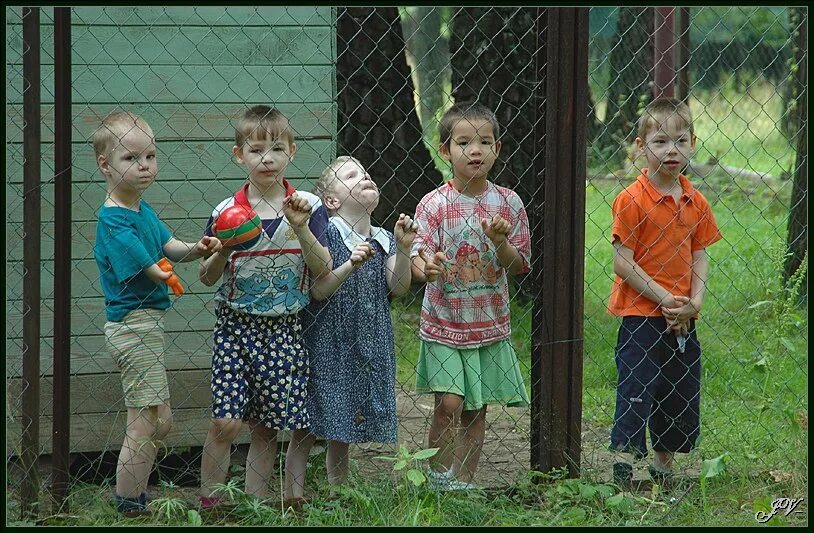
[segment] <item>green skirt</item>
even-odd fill
[[[529,397],[525,387],[518,360],[510,341],[505,340],[477,348],[457,349],[434,342],[422,340],[417,368],[416,391],[420,393],[452,393],[464,397],[463,410],[480,410],[484,405],[495,404],[516,407],[524,407],[529,405]]]

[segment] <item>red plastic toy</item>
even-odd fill
[[[251,207],[240,205],[235,205],[222,211],[215,221],[214,228],[216,235],[222,241],[223,246],[237,250],[245,250],[254,246],[261,239],[262,224],[261,219]]]

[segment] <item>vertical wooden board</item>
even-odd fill
[[[233,180],[246,179],[247,169],[236,163],[232,150],[235,141],[191,140],[157,142],[158,181],[173,182],[199,181],[220,179]],[[324,139],[299,142],[297,152],[286,170],[286,177],[297,179],[318,177],[331,160],[332,141]],[[91,145],[76,143],[73,155],[73,183],[94,182],[104,186]],[[6,168],[7,184],[19,184],[22,180],[22,155],[21,144],[6,143]],[[54,177],[53,143],[42,143],[42,181],[46,183]]]
[[[71,9],[72,25],[117,25],[192,26],[199,25],[210,26],[231,25],[264,27],[269,26],[319,26],[333,24],[332,8],[325,6],[261,6],[255,7],[233,6],[228,7],[188,6],[129,6],[125,7],[113,6],[79,6]],[[21,24],[21,7],[6,6],[7,24]],[[53,24],[53,12],[48,9],[41,9],[41,24]]]
[[[126,410],[120,372],[116,371],[104,373],[73,375],[71,381],[70,413],[75,414],[90,414],[95,413],[104,414],[109,412]],[[209,405],[211,398],[211,369],[207,365],[197,369],[171,370],[167,374],[173,409],[196,408]],[[53,376],[41,379],[40,404],[43,408],[43,414],[50,412],[52,397]],[[15,378],[8,381],[6,390],[9,397],[14,398],[20,397],[24,386],[23,379]],[[6,414],[10,418],[20,417],[20,406],[14,403]]]
[[[243,103],[184,103],[158,103],[154,102],[130,105],[126,103],[118,104],[73,104],[72,109],[74,143],[89,143],[96,128],[109,113],[125,109],[142,117],[152,128],[159,142],[199,139],[211,139],[228,140],[234,138],[235,126],[242,115],[249,107],[260,104],[269,105],[269,101],[250,101]],[[291,128],[298,143],[304,140],[319,139],[332,139],[335,133],[335,104],[331,102],[280,103],[277,107],[289,120]],[[22,143],[22,105],[6,103],[6,142]],[[42,113],[42,141],[47,142],[53,141],[54,116],[52,106],[44,106]]]
[[[72,288],[85,291],[78,297],[74,289],[72,320],[72,370],[81,374],[100,371],[110,380],[116,376],[100,330],[105,318],[92,251],[95,229],[91,216],[102,185],[87,141],[99,119],[117,107],[132,109],[162,124],[156,131],[172,154],[165,157],[162,169],[166,187],[153,192],[177,197],[152,199],[172,228],[183,238],[199,235],[207,211],[211,211],[211,194],[226,197],[225,189],[243,179],[239,172],[233,176],[217,162],[233,134],[234,123],[247,104],[266,103],[283,108],[289,116],[301,149],[288,175],[314,178],[335,155],[335,11],[334,7],[263,7],[259,8],[129,7],[81,7],[72,9],[74,78],[72,95],[75,139]],[[208,368],[211,328],[211,289],[192,281],[186,296],[168,318],[168,364],[173,369]],[[21,170],[23,158],[20,143],[22,136],[22,74],[18,28],[11,27],[6,49],[7,93],[6,111],[7,155],[7,221],[16,222],[22,206]],[[48,143],[43,148],[43,219],[42,232],[43,271],[40,358],[43,372],[50,369],[52,317],[53,253],[52,190],[53,158]],[[26,349],[22,345],[21,264],[18,258],[10,263],[7,285],[8,370],[19,373]],[[111,402],[108,413],[94,419],[71,417],[72,451],[94,451],[110,445],[95,430],[115,422],[121,414]],[[182,409],[175,419],[181,445],[201,445],[208,422],[207,412]],[[43,131],[45,143],[53,140],[53,70],[47,65],[42,69]],[[40,10],[43,32],[42,63],[52,63],[51,9]],[[7,256],[22,257],[20,223],[6,224]],[[6,8],[7,24],[20,23],[19,8]],[[179,275],[195,280],[194,263],[179,266]],[[42,439],[50,439],[50,417],[41,418]],[[188,401],[205,404],[203,397],[191,396]],[[121,435],[116,435],[112,447],[120,445]],[[306,180],[294,186],[311,188]],[[92,64],[91,68],[77,68],[80,63]]]
[[[334,69],[330,66],[286,66],[276,67],[264,65],[202,67],[194,65],[150,65],[138,64],[125,66],[101,65],[74,72],[72,98],[73,103],[110,103],[189,102],[196,103],[257,101],[296,103],[305,101],[332,102]],[[7,102],[20,103],[22,94],[14,87],[23,87],[22,72],[16,65],[7,65]],[[42,65],[42,103],[52,103],[53,65]]]
[[[70,427],[70,449],[72,453],[87,452],[94,452],[120,449],[123,441],[127,415],[126,411],[112,411],[108,413],[77,414],[71,416]],[[211,411],[207,405],[195,408],[181,409],[173,411],[173,427],[163,443],[168,448],[178,447],[203,446],[211,417]],[[7,456],[19,455],[20,430],[20,418],[8,420],[6,428],[7,432],[6,439]],[[52,447],[52,416],[40,416],[40,454],[50,454]],[[235,444],[250,443],[249,430],[243,429],[235,440]],[[278,434],[278,441],[285,441],[286,437]]]
[[[231,66],[254,65],[295,66],[331,64],[331,30],[328,26],[304,27],[291,26],[287,27],[195,26],[156,26],[134,25],[120,26],[76,26],[72,34],[72,63],[74,68],[93,68],[98,65],[130,65],[137,64],[160,65],[227,65]],[[7,63],[21,62],[23,45],[21,25],[7,25]],[[41,35],[42,65],[53,65],[54,36],[50,31]]]
[[[198,331],[188,330],[167,333],[165,337],[166,341],[165,364],[168,371],[199,369],[206,369],[210,367],[212,354],[212,329],[215,319],[213,314],[209,327]],[[71,372],[73,376],[117,372],[118,368],[111,355],[104,336],[99,327],[97,334],[74,334],[72,338],[71,361]],[[10,331],[6,339],[6,379],[21,377],[22,359],[26,354],[18,327],[16,331]],[[40,339],[41,371],[43,377],[51,376],[53,367],[53,337],[44,334]]]

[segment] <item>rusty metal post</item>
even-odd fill
[[[70,382],[71,286],[71,203],[72,171],[71,70],[71,13],[69,7],[54,7],[54,53],[55,75],[54,83],[55,117],[54,135],[55,139],[55,177],[54,310],[53,369],[52,484],[51,489],[57,512],[67,510],[64,505],[69,483]]]
[[[654,98],[674,96],[675,74],[675,52],[676,46],[674,16],[675,8],[669,7],[656,7],[654,15],[654,83],[653,87],[654,93]]]
[[[689,74],[689,63],[691,59],[690,52],[691,43],[690,34],[690,7],[681,7],[679,10],[679,25],[677,55],[677,67],[678,71],[676,96],[684,102],[688,101],[690,91]]]
[[[534,265],[535,297],[532,321],[532,399],[531,468],[545,473],[566,466],[571,477],[579,477],[581,445],[583,346],[585,193],[586,167],[586,118],[588,81],[588,8],[541,8],[537,23],[538,45],[537,76],[541,84],[538,101],[541,111],[535,130],[535,137],[543,157],[535,159],[537,190],[531,206],[535,222],[531,229],[534,255],[543,258]]]
[[[22,519],[30,519],[37,516],[40,484],[38,459],[40,450],[39,428],[40,424],[40,331],[41,191],[41,120],[40,112],[41,94],[39,7],[22,7],[23,49],[23,150],[24,154],[23,173],[23,269],[23,383],[21,429],[21,463],[25,474],[20,493]]]

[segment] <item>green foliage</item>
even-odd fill
[[[794,355],[797,349],[791,337],[805,324],[800,303],[800,291],[807,272],[807,253],[800,266],[787,282],[780,276],[776,276],[766,282],[766,299],[758,301],[748,307],[754,314],[754,322],[759,345],[753,357],[752,369],[762,381],[757,423],[762,424],[765,415],[770,414],[775,418],[788,419],[792,429],[798,430],[799,426],[796,408],[777,400],[777,386],[775,382],[774,361],[782,360]],[[768,249],[773,266],[777,272],[783,272],[785,261],[788,253],[783,242],[777,242]]]
[[[786,41],[790,32],[788,12],[788,7],[725,6],[693,8],[691,15],[691,41],[696,43],[706,40],[713,40],[723,42],[741,41],[752,44],[761,42],[765,42],[780,45]]]
[[[233,476],[223,484],[215,484],[212,495],[220,498],[225,501],[236,502],[242,499],[245,495],[244,491],[240,488],[243,484],[242,480]]]
[[[426,460],[437,454],[439,448],[422,449],[411,453],[403,443],[399,448],[397,454],[393,457],[383,456],[377,457],[377,459],[394,462],[393,471],[398,472],[404,471],[404,479],[416,487],[423,485],[427,480],[426,476],[423,471],[422,466]]]
[[[200,515],[197,510],[191,509],[187,512],[188,521],[189,525],[198,526],[202,525],[202,519]]]
[[[702,461],[701,476],[702,480],[716,477],[725,471],[725,465],[727,457],[726,455],[722,455],[715,458]]]
[[[151,501],[149,507],[155,514],[156,518],[160,521],[169,523],[172,522],[183,521],[185,517],[188,517],[188,505],[186,501],[182,499],[170,496],[158,498]]]

